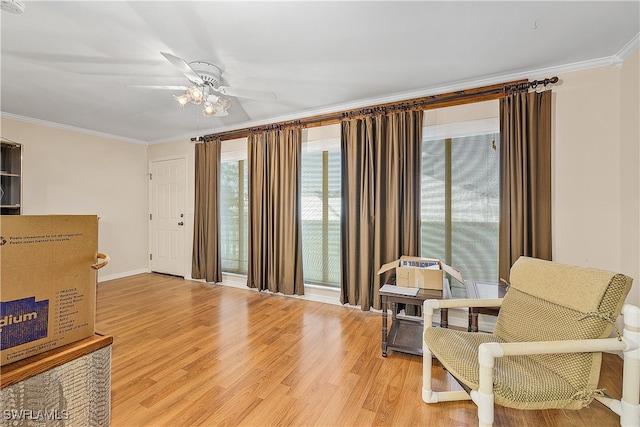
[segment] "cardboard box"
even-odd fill
[[[464,284],[461,273],[439,260],[431,258],[424,258],[408,256],[403,255],[401,258],[385,264],[379,269],[378,274],[381,274],[392,269],[396,268],[396,286],[413,287],[438,290],[442,290],[443,286],[444,271],[461,283]]]
[[[96,284],[96,272],[91,266],[96,263],[98,236],[98,218],[94,215],[67,216],[59,215],[35,216],[0,216],[0,366],[94,335]]]

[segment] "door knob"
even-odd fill
[[[184,222],[179,222],[178,224],[179,226],[183,226],[184,224]]]

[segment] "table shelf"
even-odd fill
[[[397,351],[418,356],[422,356],[422,345],[423,319],[419,317],[398,317],[397,304],[417,305],[421,307],[425,300],[430,299],[447,299],[451,297],[448,279],[443,279],[443,291],[427,289],[422,289],[414,296],[402,295],[388,292],[380,291],[382,307],[382,356],[386,357],[389,350]],[[441,309],[441,327],[448,327],[448,309]],[[387,330],[388,320],[388,309],[390,303],[392,314],[391,326]],[[395,276],[392,275],[385,284],[395,285]]]

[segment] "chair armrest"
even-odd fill
[[[480,307],[500,307],[502,304],[503,298],[497,298],[493,299],[446,299],[442,300],[430,299],[424,301],[424,307],[426,311],[428,305],[431,309],[448,308]]]
[[[479,359],[489,356],[492,358],[507,356],[543,354],[566,353],[598,352],[607,351],[627,351],[633,348],[634,344],[626,340],[619,340],[616,338],[606,338],[604,339],[570,340],[529,342],[486,343],[479,345]]]
[[[609,338],[578,340],[569,340],[526,342],[490,343],[484,343],[479,346],[479,354],[483,351],[482,348],[486,347],[485,352],[488,351],[494,358],[499,357],[517,355],[549,354],[560,353],[602,352],[603,351],[634,351],[640,349],[640,342],[634,338],[634,333],[638,334],[638,328],[636,325],[640,324],[640,308],[626,303],[623,307],[623,313],[626,315],[625,322],[624,336],[620,339],[616,338]]]

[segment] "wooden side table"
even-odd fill
[[[422,306],[423,302],[428,299],[447,299],[451,297],[448,279],[445,278],[442,291],[438,290],[421,289],[416,296],[401,295],[399,294],[380,291],[382,314],[382,356],[386,357],[389,350],[393,350],[420,356],[423,354],[422,347],[423,319],[419,318],[397,318],[397,304],[419,305]],[[448,309],[441,309],[441,327],[448,328]],[[388,316],[387,309],[391,303],[392,321],[390,329],[387,329],[387,324]],[[392,274],[385,284],[395,285],[395,276]]]
[[[467,293],[467,297],[471,299],[494,298],[502,298],[505,296],[507,287],[498,283],[491,283],[467,280],[465,280],[465,285]],[[499,307],[469,307],[468,328],[468,332],[478,332],[478,314],[483,314],[497,316],[499,313]]]

